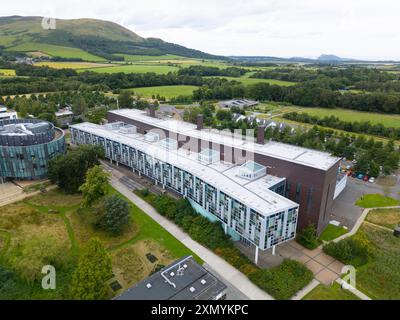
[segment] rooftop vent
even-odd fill
[[[172,271],[170,274],[171,277],[174,277],[175,275],[174,271],[173,273]]]
[[[202,279],[201,282],[202,285],[204,285],[208,282],[206,280]]]
[[[152,287],[153,286],[149,283],[146,285],[147,289],[151,289]]]
[[[193,293],[197,290],[193,287],[191,287],[190,290],[191,293]]]

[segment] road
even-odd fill
[[[213,270],[221,277],[223,281],[236,289],[240,292],[240,296],[244,295],[246,297],[252,300],[273,300],[273,298],[255,285],[242,273],[211,251],[190,238],[189,235],[184,232],[176,225],[161,215],[152,207],[146,202],[132,192],[132,189],[126,186],[121,180],[123,174],[115,170],[108,170],[111,174],[110,183],[113,187],[135,204],[164,228],[183,244],[196,254]]]

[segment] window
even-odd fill
[[[296,191],[295,202],[298,203],[300,202],[300,196],[301,188],[301,184],[299,183],[297,183],[296,187]]]

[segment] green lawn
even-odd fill
[[[338,226],[340,227],[330,224],[328,224],[328,225],[321,235],[319,239],[322,241],[326,241],[328,242],[333,240],[347,233],[348,231],[342,227]]]
[[[359,298],[349,291],[347,290],[342,289],[339,284],[335,282],[332,286],[327,286],[320,284],[304,297],[302,300],[332,300],[330,301],[337,300],[360,300]]]
[[[82,50],[75,48],[59,46],[47,44],[37,43],[23,43],[25,44],[18,45],[14,47],[8,48],[8,50],[25,52],[38,51],[42,52],[51,56],[54,56],[66,58],[79,58],[85,61],[105,61],[106,59],[96,56]]]
[[[388,207],[400,205],[400,200],[391,198],[392,197],[387,197],[380,194],[367,194],[369,195],[365,195],[359,199],[356,203],[357,206],[364,208],[369,208]]]
[[[378,209],[370,212],[369,213],[366,219],[367,221],[390,229],[394,229],[396,226],[400,225],[400,209]]]
[[[182,95],[186,96],[188,95],[192,95],[193,91],[194,91],[199,88],[195,86],[175,85],[177,86],[167,86],[149,87],[139,88],[129,89],[132,91],[136,94],[142,95],[142,96],[146,98],[150,98],[154,95],[159,95],[168,99],[169,99]]]
[[[298,107],[296,111],[301,112],[307,113],[314,116],[324,117],[333,115],[343,121],[352,122],[358,121],[360,122],[364,121],[368,121],[372,124],[377,124],[381,123],[385,126],[390,127],[400,128],[400,115],[394,115],[374,113],[343,109],[312,108]]]
[[[81,69],[78,71],[91,71],[99,73],[145,73],[168,74],[166,73],[177,71],[178,69],[177,67],[164,65],[120,65],[118,66],[105,67],[99,68],[95,68]]]

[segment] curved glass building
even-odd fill
[[[48,122],[34,119],[9,119],[0,121],[0,182],[6,179],[10,179],[31,180],[45,178],[47,174],[48,164],[49,160],[58,155],[66,152],[66,146],[64,132]]]

